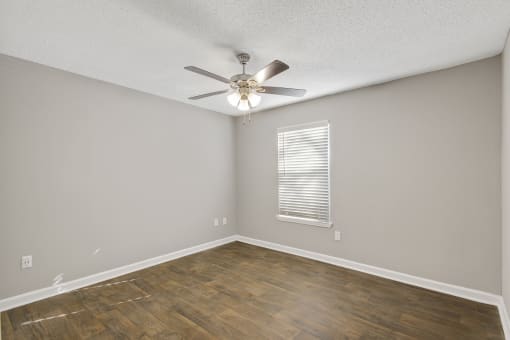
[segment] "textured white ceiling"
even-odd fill
[[[194,65],[226,77],[241,72],[234,55],[242,50],[253,55],[247,70],[252,73],[276,58],[289,64],[291,69],[269,80],[266,85],[305,88],[308,92],[304,99],[264,95],[260,110],[414,74],[435,70],[500,54],[510,25],[510,0],[341,0],[318,1],[294,0],[283,1],[269,0],[188,0],[184,1],[148,0],[0,0],[0,53],[13,56],[228,114],[238,114],[227,102],[224,95],[191,102],[186,97],[223,89],[227,85],[183,70],[183,66]]]

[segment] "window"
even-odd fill
[[[279,211],[277,216],[279,220],[325,227],[331,227],[330,214],[330,185],[329,156],[329,121],[311,123],[286,127],[278,129],[278,177]]]

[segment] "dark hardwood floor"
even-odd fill
[[[314,261],[241,243],[237,242],[169,262],[92,286],[37,302],[2,313],[2,339],[206,339],[210,338],[233,339],[495,339],[503,339],[503,333],[496,307],[477,303]]]

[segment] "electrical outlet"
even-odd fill
[[[22,256],[21,259],[21,267],[22,269],[31,268],[32,266],[32,255],[28,255],[26,256]]]
[[[219,226],[219,219],[220,218],[216,217],[214,219],[214,226]]]
[[[341,239],[341,232],[339,231],[335,231],[334,234],[334,238],[336,241],[340,241]]]
[[[227,223],[227,217],[223,217],[222,223],[224,224],[222,225],[226,225]]]

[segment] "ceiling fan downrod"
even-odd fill
[[[239,61],[242,65],[243,69],[243,73],[241,74],[246,74],[246,65],[249,61],[250,59],[250,55],[246,53],[241,53],[237,55],[237,57]]]

